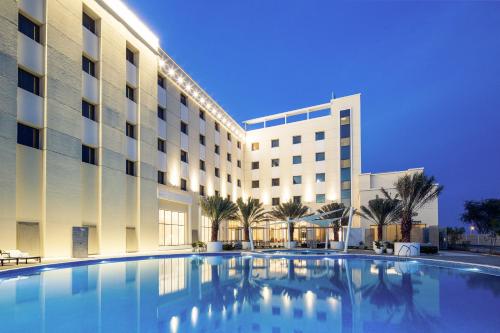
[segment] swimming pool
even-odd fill
[[[104,261],[90,265],[82,264],[72,267],[52,267],[23,270],[23,274],[11,272],[0,273],[0,332],[7,332],[196,332],[263,332],[267,333],[302,332],[498,332],[500,327],[500,276],[479,273],[471,269],[461,269],[432,266],[413,261],[387,261],[364,258],[277,258],[261,256],[215,256],[189,255],[182,256]]]

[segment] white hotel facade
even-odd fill
[[[160,48],[159,39],[119,0],[3,0],[0,4],[0,83],[0,249],[18,249],[48,257],[71,257],[74,227],[88,227],[90,254],[110,254],[180,248],[198,239],[208,240],[209,222],[201,215],[199,196],[218,194],[233,199],[251,196],[259,199],[268,207],[289,200],[299,200],[313,209],[333,200],[357,207],[378,195],[380,187],[390,188],[399,175],[422,170],[416,169],[386,174],[361,174],[361,157],[360,94],[333,99],[323,104],[247,121],[242,127]],[[432,243],[437,240],[421,231],[437,229],[437,200],[419,213],[420,226],[414,235]],[[263,226],[254,230],[254,239],[278,242],[285,236],[284,228]],[[241,240],[241,231],[236,222],[230,222],[220,231],[223,240]],[[301,240],[321,238],[324,231],[304,226],[296,231]],[[362,238],[371,227],[368,222],[356,218],[355,224]]]

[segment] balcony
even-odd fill
[[[85,117],[82,117],[83,121],[83,125],[82,130],[83,130],[82,137],[82,142],[86,145],[94,147],[98,147],[98,123]]]
[[[167,94],[165,89],[158,85],[158,104],[163,107],[165,108],[167,104]]]
[[[98,95],[99,97],[98,90],[98,80],[94,77],[85,72],[82,71],[82,89],[83,97],[91,103],[96,104],[100,103],[99,102]]]
[[[132,161],[137,161],[137,140],[129,137],[128,136],[126,137],[127,143],[127,159],[131,160]]]
[[[44,20],[45,15],[44,6],[45,1],[41,0],[19,0],[18,5],[18,6],[21,10],[29,15],[40,23],[42,23],[46,20]]]
[[[125,97],[125,98],[127,105],[127,121],[133,124],[137,124],[137,104],[133,101],[128,98]]]
[[[167,170],[167,157],[166,153],[164,153],[160,151],[158,151],[158,170],[166,172]]]
[[[44,59],[44,47],[32,39],[28,37],[22,33],[18,33],[18,60],[19,64],[31,70],[35,73],[41,76],[45,74]]]
[[[99,58],[99,44],[98,37],[93,33],[87,29],[88,28],[83,27],[83,51],[94,60],[98,60]]]
[[[137,86],[137,67],[133,64],[128,61],[126,61],[126,69],[127,83],[131,85],[132,87],[136,88]]]
[[[34,127],[41,128],[43,127],[43,98],[39,96],[17,87],[17,119],[26,124],[30,124]]]
[[[163,138],[161,139],[166,139],[167,134],[166,127],[166,123],[165,121],[158,118],[157,131],[158,137]]]

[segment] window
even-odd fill
[[[340,128],[340,132],[341,138],[345,138],[350,137],[350,125],[341,125]]]
[[[96,121],[95,106],[83,100],[82,101],[82,116],[94,121]]]
[[[159,74],[157,79],[158,81],[158,86],[163,87],[161,88],[165,88],[165,78],[162,76],[160,75]]]
[[[274,148],[279,147],[279,139],[272,139],[271,142],[271,148]]]
[[[35,23],[23,15],[19,13],[18,16],[18,31],[29,37],[31,39],[39,43],[40,43],[40,27]]]
[[[82,70],[86,73],[94,77],[96,77],[95,70],[95,63],[86,57],[84,56],[82,56]]]
[[[227,135],[227,139],[228,141],[232,141],[231,133],[228,132]]]
[[[302,178],[299,174],[299,176],[294,176],[292,177],[292,181],[293,185],[302,184]]]
[[[237,167],[240,168],[241,168],[241,160],[237,160]]]
[[[319,131],[321,132],[316,132],[315,135],[315,139],[316,141],[320,141],[325,139],[325,132],[323,131]]]
[[[206,195],[205,190],[205,186],[201,185],[199,187],[199,192],[200,196],[204,196]]]
[[[316,203],[325,203],[325,194],[316,194]]]
[[[215,154],[219,155],[220,153],[220,147],[219,145],[215,145],[214,148],[214,150]]]
[[[344,199],[350,199],[351,195],[351,190],[341,190],[341,198]]]
[[[201,145],[205,146],[205,136],[201,134],[199,136],[199,141]]]
[[[96,24],[95,20],[85,13],[83,13],[82,18],[82,25],[95,35],[96,33]]]
[[[34,148],[39,149],[41,149],[40,140],[40,130],[20,123],[18,123],[17,126],[17,143],[20,144]]]
[[[237,187],[241,187],[241,180],[239,179],[237,179]]]
[[[130,100],[134,102],[135,102],[135,93],[134,88],[133,88],[128,85],[126,85],[126,97]]]
[[[220,127],[218,122],[215,122],[214,125],[215,131],[220,132]]]
[[[319,152],[315,154],[315,160],[318,161],[324,161],[325,159],[325,153],[323,152]]]
[[[220,191],[216,190],[214,191],[214,195],[219,197],[220,195]]]
[[[278,206],[280,203],[280,198],[278,197],[274,197],[276,198],[272,198],[272,205],[274,206]]]
[[[280,179],[278,178],[272,178],[272,183],[271,181],[272,186],[279,186],[280,184]]]
[[[252,183],[252,188],[259,188],[259,180],[253,180]]]
[[[187,191],[187,180],[182,178],[181,177],[180,189],[183,191]]]
[[[259,162],[257,161],[253,161],[251,164],[251,169],[254,170],[259,169]]]
[[[316,173],[316,183],[320,183],[325,182],[325,173]]]
[[[300,144],[301,142],[301,136],[299,135],[295,135],[297,136],[293,136],[292,141],[293,144]]]
[[[157,181],[160,185],[161,184],[165,185],[166,184],[165,177],[166,179],[165,175],[165,172],[161,171],[157,171]]]
[[[341,160],[346,160],[350,159],[350,146],[342,146],[341,149]]]
[[[186,151],[182,150],[181,151],[181,161],[187,163],[188,163],[188,153]]]
[[[40,80],[39,78],[20,68],[18,68],[18,87],[40,96]]]
[[[158,150],[164,153],[166,152],[166,141],[162,139],[158,138],[157,141]]]
[[[216,167],[215,167],[214,171],[215,169],[215,176],[219,178],[220,178],[220,169]]]
[[[229,153],[227,153],[227,161],[230,162],[232,161],[232,155]]]
[[[131,124],[127,122],[126,123],[126,135],[131,138],[136,138],[135,135],[135,125]]]
[[[166,112],[165,108],[164,108],[160,106],[158,106],[157,110],[157,114],[158,118],[163,119],[161,120],[165,120],[166,116],[165,112]]]
[[[126,50],[126,60],[132,64],[135,65],[135,55],[133,51],[128,48]]]
[[[350,109],[344,109],[346,110],[341,110],[340,113],[340,118],[350,117]]]
[[[301,203],[301,196],[293,196],[293,202],[296,203]]]
[[[199,118],[203,120],[205,120],[205,111],[201,109],[199,109]]]
[[[231,200],[231,196],[229,193],[227,196],[228,201],[229,200]]]
[[[200,170],[205,171],[206,169],[205,165],[205,161],[200,159],[200,166],[199,164]]]
[[[188,124],[184,123],[186,122],[181,121],[180,128],[181,128],[181,132],[187,135],[188,135]]]
[[[271,167],[279,167],[279,159],[277,158],[273,159],[271,159]]]
[[[239,141],[237,141],[237,148],[240,149],[241,149],[241,142]]]
[[[135,162],[128,160],[126,160],[126,174],[131,176],[135,176],[136,174],[135,166]]]
[[[231,183],[232,182],[232,178],[230,174],[227,174],[227,182]]]
[[[189,105],[188,104],[187,100],[187,96],[185,94],[181,93],[180,96],[180,103],[184,105],[185,106]]]
[[[187,213],[167,210],[159,209],[159,245],[162,246],[183,245],[186,241],[186,229]],[[160,261],[160,266],[159,270],[160,282],[158,292],[162,295],[176,292],[186,288],[186,280],[178,277],[183,276],[185,268],[182,260],[172,259],[165,259],[164,261]]]
[[[256,143],[252,143],[251,145],[251,149],[252,151],[256,151],[259,150],[259,144],[257,141]]]
[[[296,155],[292,157],[292,163],[295,164],[300,164],[302,163],[302,159],[300,155]]]
[[[341,181],[350,181],[351,179],[351,169],[349,168],[341,168]]]
[[[341,190],[350,190],[351,188],[351,182],[349,181],[342,181],[341,184]]]

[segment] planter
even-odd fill
[[[241,241],[242,249],[243,250],[247,250],[251,249],[251,243],[249,242],[243,241],[242,243]]]
[[[342,250],[344,249],[345,243],[342,241],[330,241],[330,248],[333,250]]]
[[[221,252],[222,250],[222,242],[208,242],[207,245],[207,252]]]
[[[387,254],[392,255],[394,251],[395,250],[391,248],[387,248],[386,251]]]
[[[420,243],[407,242],[396,242],[394,245],[394,254],[398,256],[403,256],[407,257],[412,256],[419,256],[420,254]]]
[[[372,242],[372,247],[374,251],[375,251],[377,247],[375,243],[375,241]],[[386,243],[382,242],[382,250],[385,250],[387,246]]]
[[[297,244],[297,242],[293,241],[289,242],[285,242],[285,247],[289,249],[291,249],[296,248]]]
[[[383,248],[375,248],[374,250],[376,254],[382,254],[383,252]]]

